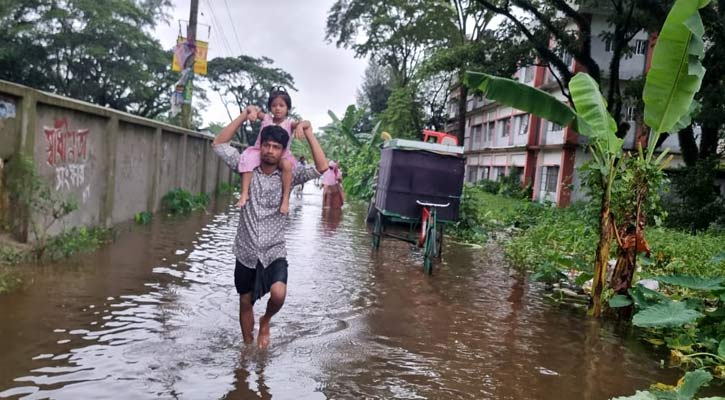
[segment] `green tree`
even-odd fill
[[[444,44],[454,27],[450,18],[440,18],[451,13],[447,0],[337,0],[329,10],[326,29],[326,37],[328,41],[333,42],[339,47],[351,48],[360,57],[369,56],[379,65],[390,68],[393,85],[397,87],[405,87],[410,83],[421,64],[433,46]]]
[[[394,89],[388,101],[388,105],[385,111],[381,114],[380,119],[383,130],[387,131],[395,137],[412,138],[418,137],[423,128],[423,122],[421,105],[416,100],[415,92],[412,87],[399,87]]]
[[[267,57],[256,58],[244,55],[236,57],[223,57],[215,58],[209,61],[207,79],[211,84],[212,89],[220,94],[224,100],[236,103],[240,109],[249,105],[255,105],[261,108],[266,109],[270,88],[277,86],[282,86],[289,91],[295,90],[293,77],[287,72],[279,68],[273,67],[273,60]]]
[[[3,45],[0,51],[0,78],[59,94],[151,118],[159,115],[168,108],[169,88],[177,78],[170,70],[171,53],[163,50],[157,40],[149,33],[158,21],[165,18],[165,10],[171,3],[167,0],[108,0],[98,1],[76,0],[3,0],[0,4],[0,39]]]

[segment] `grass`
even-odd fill
[[[464,191],[459,221],[450,232],[459,240],[480,243],[494,237],[496,232],[508,232],[507,240],[502,242],[507,257],[512,264],[518,268],[536,272],[539,267],[556,263],[561,270],[576,269],[591,272],[598,236],[598,226],[590,211],[580,204],[564,209],[545,206],[524,200],[488,193],[476,186],[467,186]],[[643,274],[656,275],[683,274],[714,277],[721,276],[725,268],[725,234],[713,231],[695,235],[669,228],[659,227],[647,227],[645,234],[652,250],[652,259],[642,264]]]

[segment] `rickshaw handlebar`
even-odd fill
[[[450,203],[440,204],[433,203],[423,202],[419,200],[416,200],[416,203],[419,205],[426,207],[446,208],[447,207],[451,204]]]

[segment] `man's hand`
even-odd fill
[[[246,108],[247,115],[247,119],[251,122],[255,122],[258,118],[259,108],[255,106],[251,105]]]
[[[303,120],[305,121],[300,121],[297,125],[294,131],[294,135],[297,139],[301,139],[306,138],[308,134],[312,133],[312,128],[311,123],[307,120]]]
[[[298,123],[294,130],[293,134],[295,138],[300,140],[306,137],[301,123]]]

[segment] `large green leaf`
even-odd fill
[[[696,394],[701,387],[711,381],[713,378],[711,374],[704,370],[701,369],[693,371],[687,372],[683,378],[683,382],[677,391],[678,399],[686,400],[693,399]]]
[[[718,356],[725,358],[725,339],[722,339],[719,345],[718,350]]]
[[[647,308],[659,303],[664,302],[670,302],[671,300],[664,295],[656,291],[647,288],[638,284],[628,290],[628,292],[634,301],[636,306],[641,309]]]
[[[725,278],[720,277],[716,278],[709,278],[684,275],[675,275],[671,276],[658,276],[653,278],[660,282],[672,285],[698,290],[712,291],[725,289],[725,287],[721,285],[725,280]]]
[[[703,315],[698,312],[687,308],[685,303],[673,301],[669,302],[657,304],[642,310],[635,314],[632,321],[635,326],[644,327],[678,327],[694,321]]]
[[[689,109],[695,93],[699,90],[705,70],[700,61],[704,55],[704,43],[702,39],[704,28],[698,10],[706,5],[710,0],[676,0],[661,30],[654,51],[651,67],[647,75],[643,96],[645,105],[644,116],[645,123],[657,134],[670,131]]]
[[[616,132],[617,128],[616,123],[607,110],[607,104],[600,92],[598,84],[588,74],[579,72],[570,80],[569,87],[570,93],[576,109],[577,117],[577,130],[583,135],[594,141],[600,142],[609,154],[616,154],[622,146],[623,140],[616,136]]]
[[[613,296],[609,301],[609,306],[612,308],[618,308],[625,307],[629,306],[633,304],[632,300],[628,297],[623,295],[617,295]]]
[[[465,83],[469,88],[480,90],[483,94],[487,98],[543,118],[563,126],[568,126],[576,117],[576,113],[567,105],[555,97],[543,91],[510,79],[493,76],[488,74],[468,71],[465,76]]]
[[[616,397],[609,400],[658,400],[657,396],[656,396],[652,393],[648,391],[637,391],[635,395],[624,397]]]

